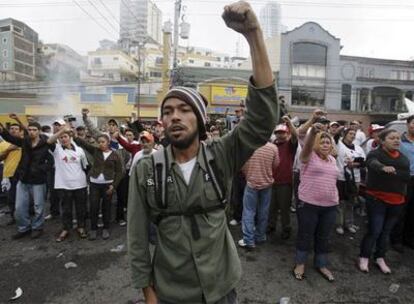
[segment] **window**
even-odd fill
[[[156,78],[160,78],[162,77],[162,73],[160,72],[150,72],[150,77]]]
[[[321,106],[324,104],[325,96],[325,87],[327,56],[327,47],[316,43],[304,43],[300,42],[293,45],[292,52],[292,103],[293,105],[312,106]]]
[[[102,63],[101,58],[100,57],[96,57],[95,59],[94,57],[93,63],[97,65],[103,64]]]
[[[343,110],[351,110],[351,100],[352,86],[348,84],[343,84],[342,86],[342,90],[341,109]]]
[[[163,58],[161,57],[156,57],[155,63],[158,64],[163,64]]]
[[[2,43],[5,44],[7,43],[7,38],[4,37],[2,40]]]
[[[3,69],[6,70],[8,69],[8,64],[9,63],[5,62],[3,64]]]
[[[3,53],[3,57],[7,57],[8,55],[8,54],[7,50],[3,50],[2,55]]]
[[[0,27],[0,32],[5,32],[10,31],[10,26],[2,26],[4,27]]]
[[[22,35],[22,31],[23,33],[22,29],[16,26],[13,26],[13,31],[21,35]]]
[[[192,64],[194,64],[194,60],[193,59],[189,59],[189,63]]]
[[[206,67],[211,67],[211,63],[209,62],[205,62],[204,65]]]

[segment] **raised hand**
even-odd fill
[[[89,113],[89,109],[85,108],[82,108],[81,112],[82,114],[82,116],[87,116]]]
[[[9,116],[10,119],[18,120],[18,116],[14,113],[10,113]]]
[[[249,33],[260,29],[260,25],[256,16],[254,12],[249,3],[244,1],[240,1],[229,5],[225,6],[224,11],[222,17],[227,26],[235,31],[245,35],[249,34]]]

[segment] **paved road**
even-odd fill
[[[125,244],[125,229],[113,224],[111,239],[107,241],[99,240],[92,242],[85,240],[80,240],[74,235],[62,244],[55,243],[54,238],[59,229],[59,223],[56,219],[47,223],[44,236],[37,240],[26,239],[12,242],[9,237],[14,233],[14,227],[5,227],[6,216],[0,214],[0,303],[7,303],[9,298],[13,296],[16,288],[21,287],[23,291],[22,297],[13,303],[42,303],[132,303],[132,299],[143,298],[132,288],[125,249],[120,252],[111,252],[116,246]],[[302,282],[294,280],[291,274],[293,263],[294,239],[283,242],[277,234],[266,244],[259,247],[253,252],[240,251],[244,274],[238,288],[239,300],[241,304],[278,304],[280,297],[291,297],[291,303],[305,304],[309,303],[378,304],[409,304],[414,303],[414,251],[406,251],[403,255],[390,251],[388,260],[394,272],[392,275],[383,275],[374,267],[369,274],[361,274],[356,270],[355,263],[359,248],[359,242],[362,232],[359,232],[352,240],[350,235],[341,236],[333,235],[331,256],[332,268],[336,276],[336,283],[328,283],[312,268],[310,259],[306,279]],[[393,284],[398,284],[400,289],[395,293],[390,292],[389,287]],[[64,265],[68,262],[77,263],[77,268],[66,269]],[[240,237],[239,227],[232,228],[236,240]]]

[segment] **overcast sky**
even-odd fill
[[[333,35],[341,39],[343,47],[342,54],[404,60],[414,59],[414,39],[411,31],[414,26],[414,0],[376,0],[284,0],[278,2],[282,4],[282,23],[290,30],[308,21],[316,21]],[[96,19],[101,25],[99,26],[71,0],[0,0],[0,19],[10,17],[20,20],[26,23],[39,33],[40,39],[46,43],[65,43],[83,55],[97,48],[99,40],[105,39],[118,40],[119,25],[114,17],[119,21],[119,12],[120,0],[77,0],[81,7]],[[224,5],[230,3],[225,0],[183,0],[183,4],[186,8],[186,19],[191,25],[190,39],[180,44],[205,47],[235,55],[237,42],[241,36],[226,28],[220,16]],[[153,0],[163,12],[164,21],[173,18],[174,0]],[[268,1],[264,0],[249,1],[258,14],[260,8]],[[247,55],[248,50],[246,44],[242,43],[240,50],[242,55]],[[113,26],[111,26],[102,18],[91,3],[93,3]],[[108,7],[111,13],[106,10],[102,2]]]

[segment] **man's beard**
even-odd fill
[[[168,130],[166,130],[165,135],[168,140],[171,144],[172,146],[180,150],[184,150],[188,148],[194,141],[198,136],[198,130],[197,130],[190,134],[186,137],[178,140],[171,136]]]

